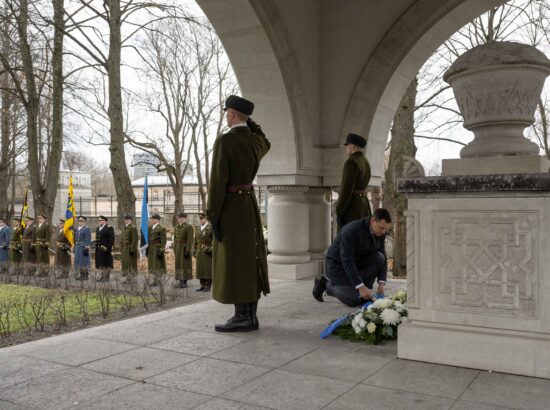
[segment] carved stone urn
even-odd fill
[[[516,42],[491,42],[474,48],[461,55],[444,74],[444,80],[451,85],[460,110],[464,118],[464,127],[475,134],[475,139],[462,149],[459,155],[463,158],[504,156],[509,155],[538,155],[540,147],[523,136],[523,130],[535,122],[534,113],[546,78],[550,72],[550,61],[544,54],[534,47]]]

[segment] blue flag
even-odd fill
[[[140,252],[142,258],[145,256],[145,252],[148,246],[148,219],[149,221],[148,212],[148,191],[147,174],[145,177],[143,196],[142,201],[141,224]]]

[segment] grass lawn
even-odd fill
[[[89,291],[49,289],[11,284],[0,284],[0,335],[18,332],[24,330],[42,330],[46,326],[57,325],[61,324],[65,326],[75,322],[81,323],[94,316],[104,316],[122,310],[129,310],[140,305],[142,301],[139,296],[108,293],[97,290]]]

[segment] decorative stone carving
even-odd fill
[[[407,178],[413,178],[424,177],[425,173],[424,169],[422,165],[419,161],[412,157],[408,156],[402,156],[403,164],[403,172],[402,177]]]
[[[420,247],[419,218],[419,211],[405,211],[404,215],[406,218],[406,253],[407,275],[407,306],[410,308],[419,308],[419,286],[420,276],[418,271],[420,263],[419,261],[420,255]]]
[[[435,310],[529,318],[537,317],[536,291],[537,269],[538,213],[534,211],[517,212],[445,211],[434,211],[435,271],[439,273],[435,277]]]
[[[550,72],[550,61],[542,52],[531,46],[513,42],[492,42],[476,47],[461,55],[444,75],[444,80],[452,86],[459,108],[464,118],[464,127],[475,134],[475,139],[460,151],[461,158],[507,155],[537,155],[539,151],[538,146],[523,136],[523,130],[534,122],[534,112],[546,78]]]

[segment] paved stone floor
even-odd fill
[[[318,335],[329,321],[350,309],[331,299],[320,304],[311,298],[312,280],[294,282],[274,281],[272,294],[261,300],[259,309],[260,331],[243,334],[216,334],[212,326],[231,316],[231,307],[208,301],[71,333],[0,350],[0,409],[177,409],[431,409],[478,410],[501,409],[550,409],[550,380],[538,379],[396,359],[396,343],[374,346],[353,343],[333,337],[321,341]],[[390,288],[397,289],[403,283],[391,282]]]

